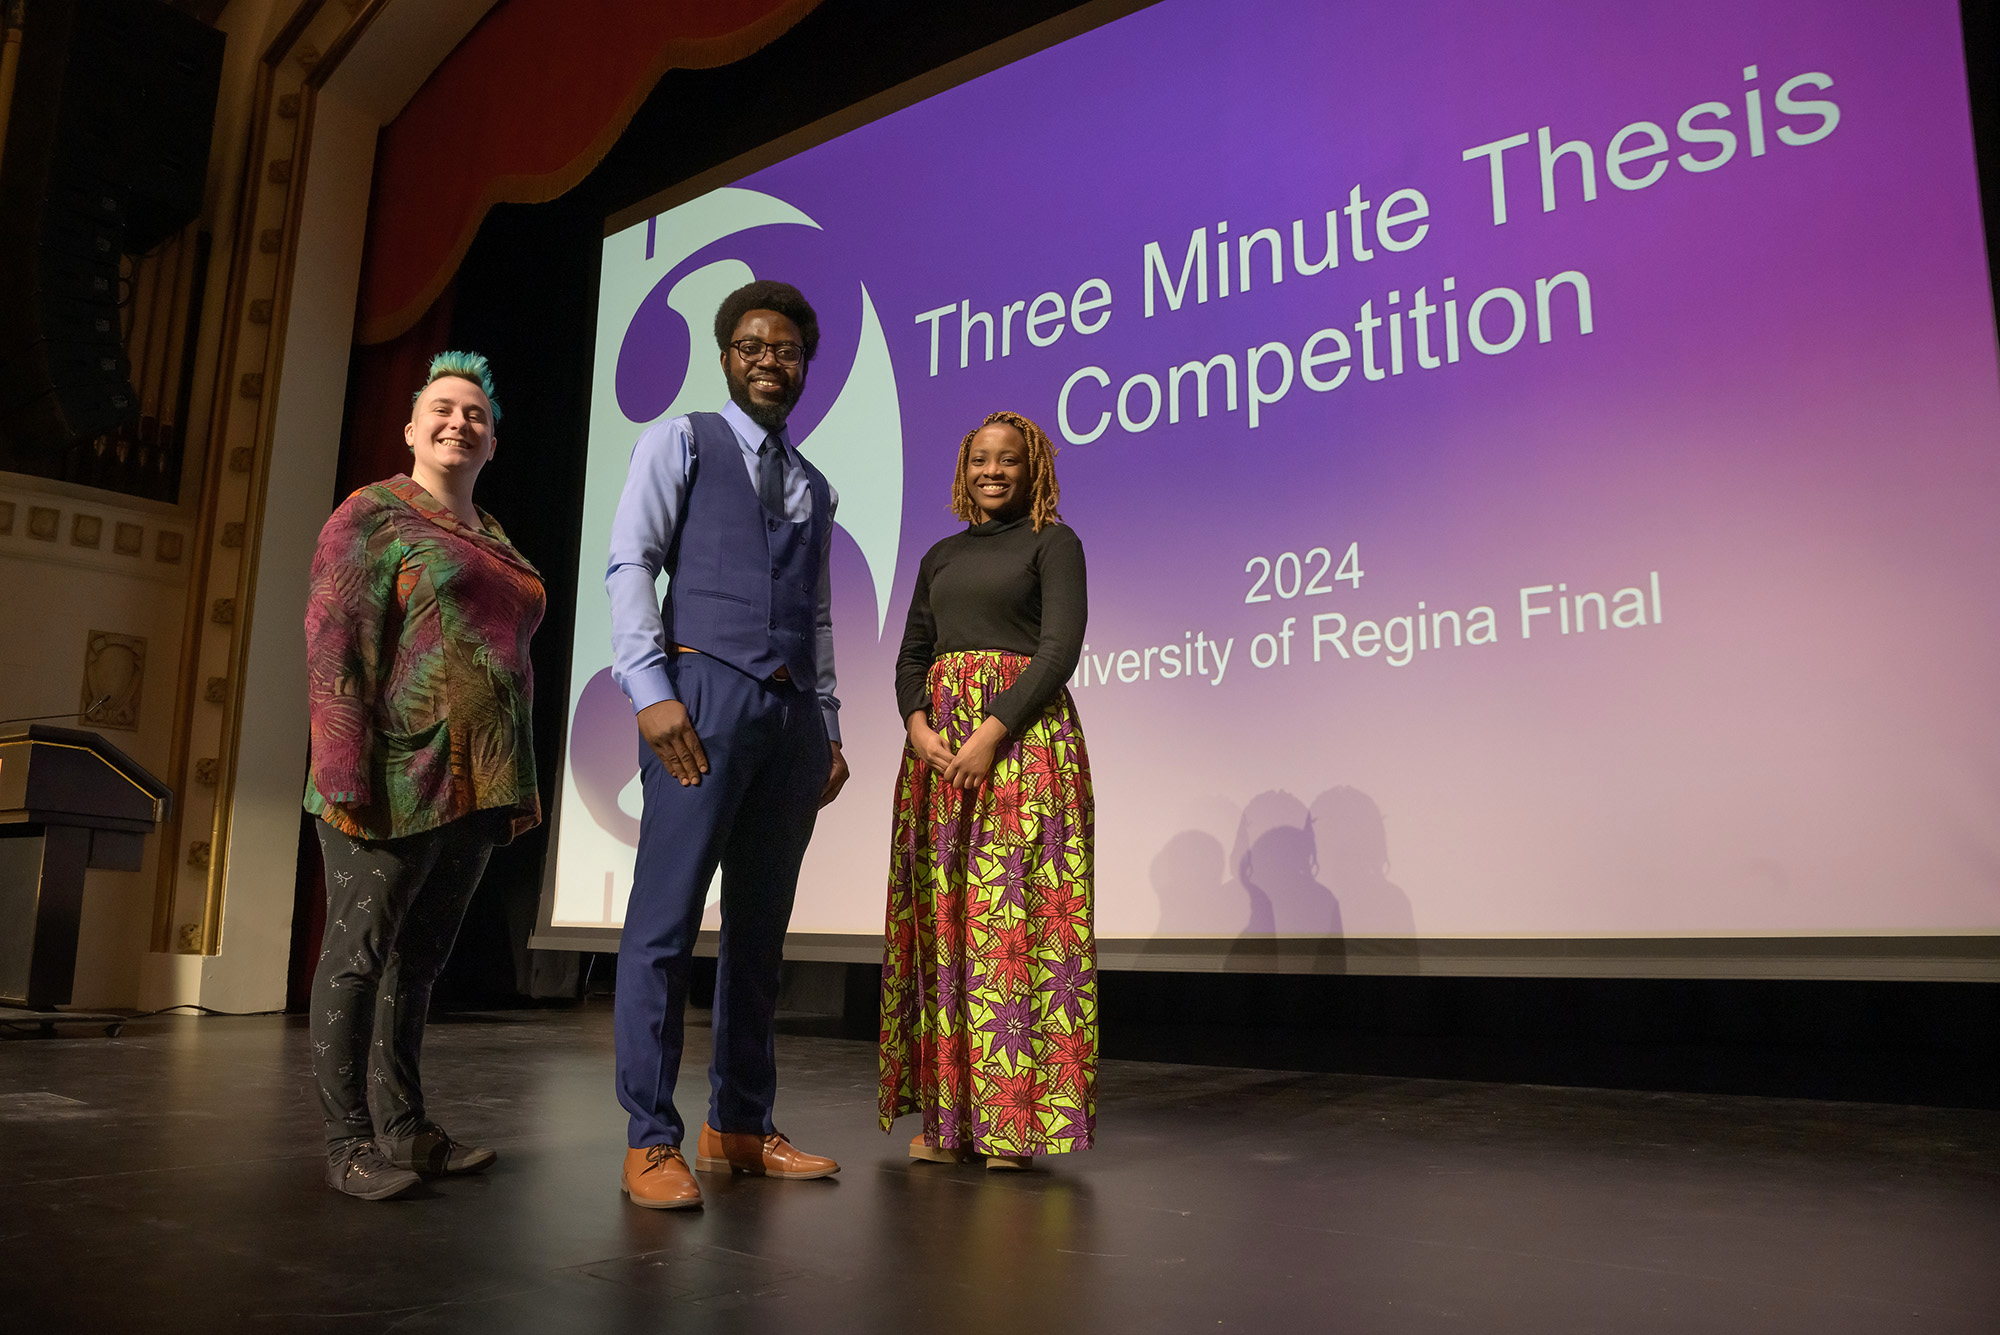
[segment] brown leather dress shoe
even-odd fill
[[[648,1147],[628,1149],[621,1176],[621,1188],[635,1205],[653,1209],[676,1209],[699,1208],[702,1204],[702,1194],[677,1146],[656,1145]]]
[[[829,1176],[839,1171],[839,1165],[832,1159],[800,1152],[781,1133],[717,1133],[704,1121],[699,1134],[696,1167],[703,1171],[729,1171],[785,1179],[814,1179]]]

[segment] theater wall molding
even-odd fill
[[[119,714],[137,726],[109,734],[176,790],[175,820],[152,840],[140,873],[93,872],[87,887],[75,998],[79,1004],[155,1006],[192,1002],[232,1011],[283,1005],[306,745],[301,622],[312,542],[331,505],[374,151],[381,128],[493,5],[487,0],[231,0],[214,20],[228,38],[202,215],[189,231],[210,241],[189,365],[179,492],[163,501],[50,479],[0,473],[0,575],[5,581],[0,716],[43,714],[77,705],[87,680],[117,681]],[[195,286],[179,242],[132,266],[135,283],[169,314],[187,309],[176,289]],[[110,715],[77,715],[80,726],[108,727]]]
[[[665,68],[722,64],[758,49],[812,9],[817,0],[500,0],[235,0],[203,14],[228,36],[202,215],[183,235],[130,270],[139,301],[130,343],[160,419],[175,418],[179,476],[160,498],[0,472],[0,576],[9,591],[0,618],[0,717],[86,709],[86,683],[116,680],[115,698],[78,725],[101,727],[177,792],[173,820],[152,840],[141,872],[90,874],[76,990],[77,1004],[260,1010],[284,1004],[307,747],[302,624],[308,567],[318,530],[340,493],[341,441],[367,268],[386,262],[399,282],[367,290],[402,294],[399,332],[431,344],[449,332],[449,282],[485,211],[500,200],[546,200],[572,187],[604,155]],[[494,71],[541,69],[551,98],[615,47],[619,76],[539,139],[506,128],[535,100]],[[434,196],[408,166],[437,144],[466,142],[467,124],[496,144],[432,221],[406,207],[408,191]],[[388,400],[410,392],[363,369],[354,391]],[[191,342],[169,337],[181,319],[195,328]]]

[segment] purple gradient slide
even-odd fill
[[[1073,682],[1099,793],[1098,931],[1105,937],[1526,937],[1989,933],[2000,929],[2000,600],[2000,374],[1954,3],[1430,4],[1166,1],[879,120],[607,238],[580,603],[601,607],[602,524],[641,426],[720,390],[701,300],[753,274],[799,283],[826,323],[795,433],[842,491],[835,608],[851,784],[823,817],[798,896],[796,932],[879,932],[894,768],[901,746],[891,667],[918,558],[941,535],[957,439],[995,408],[1025,412],[1058,442],[1063,507],[1091,563],[1090,643]],[[579,616],[555,920],[615,924],[630,884],[634,739],[596,614]]]

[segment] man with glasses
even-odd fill
[[[831,629],[829,551],[836,497],[823,475],[798,453],[785,428],[820,337],[813,307],[789,284],[759,280],[733,292],[717,311],[715,331],[730,400],[719,413],[694,413],[655,424],[639,436],[612,528],[606,583],[611,602],[614,676],[636,711],[644,802],[633,885],[622,934],[615,1003],[618,1096],[631,1118],[621,1185],[634,1204],[663,1209],[699,1207],[702,1196],[683,1155],[684,1124],[671,1098],[680,1062],[691,955],[711,881],[720,866],[722,927],[715,993],[709,1111],[699,1133],[695,1166],[703,1170],[814,1179],[839,1171],[834,1160],[798,1151],[775,1128],[774,1016],[783,946],[802,859],[820,807],[836,798],[849,773],[840,750]],[[660,572],[671,576],[664,604],[655,595]]]

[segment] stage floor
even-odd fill
[[[463,1015],[431,1026],[425,1058],[433,1114],[459,1135],[503,1151],[493,1171],[378,1205],[338,1197],[324,1186],[301,1020],[176,1017],[0,1047],[0,1325],[6,1331],[673,1332],[1295,1331],[1386,1332],[1965,1332],[2000,1331],[2000,1112],[1600,1091],[1111,1062],[1101,1072],[1100,1147],[1027,1175],[910,1162],[903,1153],[913,1118],[886,1139],[875,1126],[872,1044],[782,1035],[779,1122],[801,1145],[844,1162],[838,1178],[798,1183],[702,1176],[708,1204],[700,1213],[633,1209],[616,1189],[625,1120],[612,1095],[609,1004],[578,1010]],[[691,1027],[683,1111],[701,1116],[708,1030]]]

